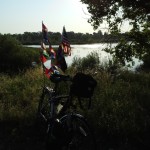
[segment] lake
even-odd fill
[[[69,56],[65,58],[68,65],[71,65],[72,62],[74,57],[81,58],[85,57],[89,54],[93,52],[94,52],[98,53],[101,62],[107,62],[109,58],[110,59],[111,59],[111,55],[101,50],[107,47],[107,45],[105,42],[104,44],[100,43],[95,43],[97,44],[82,44],[78,45],[80,44],[71,45],[71,56]],[[128,69],[134,70],[137,66],[141,64],[142,62],[135,58],[134,57],[135,65],[132,67]],[[31,46],[27,46],[30,47],[41,48],[41,46],[39,45],[29,45]],[[53,48],[57,48],[59,46],[57,45],[52,45]],[[116,45],[117,44],[112,44],[112,47]]]
[[[71,56],[66,57],[66,61],[69,65],[71,64],[74,57],[81,58],[85,57],[89,54],[93,52],[96,52],[99,56],[101,60],[102,61],[106,61],[110,58],[111,58],[110,54],[109,54],[101,50],[106,47],[106,44],[85,44],[83,45],[72,45],[71,47],[72,49]]]

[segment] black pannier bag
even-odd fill
[[[89,98],[90,102],[89,100],[89,108],[91,104],[91,98],[93,95],[94,90],[97,84],[96,80],[90,75],[82,73],[77,73],[73,78],[71,88],[71,94],[78,97],[81,108],[82,107],[80,98]]]

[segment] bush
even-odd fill
[[[23,47],[17,40],[13,38],[9,35],[0,35],[0,69],[1,67],[0,72],[14,73],[20,71],[26,70],[26,69],[31,67],[32,62],[35,61],[38,63],[40,62],[39,59],[39,52],[37,50],[29,48]]]
[[[92,53],[91,53],[85,57],[81,59],[82,58],[76,58],[76,56],[73,60],[72,67],[77,68],[75,69],[79,71],[90,70],[97,69],[99,67],[100,59],[98,53],[94,52]]]
[[[148,73],[149,71],[150,73],[150,54],[146,54],[143,59],[143,64],[142,64],[138,67],[135,69],[138,71],[143,71]]]

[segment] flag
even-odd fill
[[[43,41],[41,47],[44,49],[46,49],[46,47],[44,43],[45,43],[49,45],[49,51],[48,52],[51,58],[51,59],[55,59],[56,58],[56,54],[54,50],[51,45],[50,40],[48,38],[48,34],[47,36],[48,29],[47,28],[43,23],[42,21],[42,28],[43,36],[43,40],[44,42]]]
[[[70,44],[68,40],[68,38],[65,27],[63,27],[62,35],[61,38],[61,42],[59,46],[57,51],[55,53],[55,51],[52,47],[49,39],[48,38],[48,30],[46,26],[45,26],[43,22],[42,23],[42,27],[43,41],[41,43],[41,53],[40,58],[43,65],[43,70],[45,75],[49,78],[51,78],[51,75],[56,73],[59,74],[59,73],[63,74],[67,68],[67,64],[64,55],[71,55],[71,49]],[[49,45],[49,49],[47,50],[45,43]]]
[[[47,78],[50,78],[52,73],[51,74],[51,69],[49,69],[45,68],[44,71],[45,74]]]
[[[51,62],[49,54],[45,51],[47,50],[43,50],[43,52],[41,54],[40,58],[42,63],[45,68],[50,69],[51,65]]]
[[[64,73],[67,68],[67,65],[64,55],[66,56],[67,55],[71,55],[71,49],[67,34],[65,27],[63,27],[63,29],[61,37],[61,42],[56,53],[56,64]]]
[[[42,29],[43,39],[45,43],[48,43],[49,42],[48,37],[48,30],[46,26],[45,26],[43,22],[42,23]]]
[[[44,63],[48,60],[43,56],[45,55],[41,54],[40,59],[42,63]]]
[[[49,45],[50,58],[53,59],[57,58],[56,57],[56,53],[54,49],[53,49],[51,45]]]
[[[46,53],[44,52],[43,52],[40,57],[41,61],[43,65],[43,70],[45,75],[49,78],[50,78],[50,68],[52,67],[51,62],[52,61],[48,58]],[[45,54],[46,54],[46,55],[45,56]]]
[[[51,75],[54,74],[63,74],[62,70],[58,67],[55,65],[54,65],[49,69],[45,69],[45,75],[49,78],[51,78]]]
[[[42,52],[41,50],[41,55],[44,55],[48,60],[50,57],[46,49],[46,45],[43,43],[45,42],[41,42],[41,48]]]
[[[57,51],[56,56],[56,64],[64,73],[67,68],[67,64],[66,61],[64,57],[63,48],[62,50],[62,45],[60,44]]]
[[[56,57],[56,53],[52,47],[50,42],[48,38],[48,29],[42,21],[42,29],[43,39],[41,43],[41,53],[40,58],[43,65],[43,70],[45,75],[46,75],[49,79],[52,73],[53,72],[51,68],[52,68],[54,64],[52,60],[54,60]],[[46,45],[44,44],[48,44],[49,45],[49,49],[47,51]]]
[[[64,25],[61,37],[61,43],[63,47],[64,54],[69,55],[71,55],[71,49],[70,44],[68,38],[68,36]]]
[[[46,50],[46,46],[44,42],[41,42],[41,48],[42,50]]]
[[[47,68],[45,69],[50,69],[51,67],[51,61],[50,56],[47,51],[46,48],[45,44],[42,42],[41,43],[41,51],[40,58],[43,65],[44,69]]]

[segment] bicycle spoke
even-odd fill
[[[69,117],[63,120],[62,119],[62,123],[64,127],[64,129],[65,127],[67,131],[65,131],[69,133],[67,134],[70,134],[70,139],[68,141],[68,146],[66,147],[63,149],[65,150],[65,149],[66,148],[66,150],[91,150],[95,150],[95,144],[93,136],[91,131],[86,121],[83,119],[76,116],[73,116],[73,118],[69,118]]]

